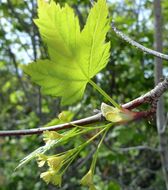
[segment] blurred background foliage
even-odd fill
[[[37,29],[33,22],[33,18],[37,18],[37,9],[36,0],[0,0],[0,130],[9,130],[16,129],[35,128],[43,125],[55,118],[63,110],[69,109],[75,113],[75,119],[92,115],[95,108],[100,109],[100,105],[104,98],[88,85],[88,87],[82,101],[70,107],[60,107],[60,100],[45,96],[40,93],[39,87],[31,83],[28,77],[22,73],[21,66],[39,58],[43,58],[47,57],[45,46],[41,40]],[[148,120],[135,122],[128,125],[122,125],[111,129],[107,136],[99,154],[99,158],[96,169],[95,183],[98,190],[118,190],[122,189],[127,190],[165,190],[165,186],[162,174],[160,156],[158,150],[158,139],[155,121],[155,117]],[[107,67],[94,79],[101,87],[119,103],[125,103],[137,97],[153,88],[154,84],[154,58],[137,50],[116,36],[114,32],[110,30],[107,39],[111,41],[111,58]],[[14,169],[22,158],[36,148],[43,144],[41,136],[34,135],[34,136],[0,138],[0,190],[9,190],[13,189],[20,190],[43,190],[47,188],[50,190],[58,188],[51,185],[46,185],[39,177],[41,172],[34,160],[21,169],[14,172]],[[154,23],[153,22],[153,0],[109,0],[108,2],[110,15],[119,29],[147,47],[152,48],[153,44]],[[79,181],[89,168],[92,155],[96,149],[95,142],[81,152],[79,159],[75,161],[64,176],[62,190],[71,190],[78,189],[85,190],[86,188],[80,186]],[[56,0],[62,5],[66,2],[73,7],[80,20],[81,27],[83,27],[91,5],[89,0]],[[168,1],[164,0],[162,2],[164,25],[163,34],[164,38],[164,52],[166,52],[168,45]],[[72,144],[70,141],[68,145],[59,148],[59,150],[68,149]],[[166,76],[167,70],[167,63],[164,61],[164,73]],[[74,139],[74,143],[78,144],[81,139]]]

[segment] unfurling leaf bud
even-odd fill
[[[102,115],[106,118],[106,120],[116,123],[116,122],[118,123],[119,122],[121,123],[130,121],[134,119],[135,113],[123,108],[119,109],[120,108],[110,106],[104,103],[102,103],[101,106]]]

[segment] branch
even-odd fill
[[[103,116],[102,116],[101,112],[99,113],[89,117],[78,120],[68,123],[57,125],[52,126],[48,127],[44,127],[31,129],[18,130],[14,130],[0,131],[0,136],[18,136],[25,135],[40,134],[47,130],[50,131],[58,131],[64,129],[68,129],[74,127],[74,125],[84,126],[90,124],[99,122],[103,122],[104,120]],[[144,103],[150,103],[151,105],[151,109],[147,111],[141,112],[136,112],[138,113],[138,117],[135,119],[138,119],[145,118],[154,113],[155,113],[156,109],[156,104],[159,98],[168,88],[168,78],[165,79],[165,80],[161,82],[153,89],[142,96],[139,97],[127,103],[122,105],[123,108],[131,110],[131,109],[136,108]]]
[[[111,26],[113,30],[117,35],[119,37],[129,43],[133,46],[134,46],[139,49],[142,50],[142,51],[155,56],[165,60],[168,60],[168,55],[161,53],[157,51],[155,51],[151,49],[147,48],[144,46],[140,44],[133,40],[129,37],[120,31],[115,27],[114,22],[112,22]]]
[[[103,118],[101,113],[98,113],[98,114],[85,118],[68,123],[61,124],[48,127],[43,127],[31,129],[17,130],[12,130],[0,131],[0,136],[16,136],[27,135],[40,134],[47,130],[48,131],[59,131],[59,130],[72,128],[75,126],[73,125],[78,125],[82,126],[98,122],[103,121]]]
[[[158,85],[154,87],[155,88],[145,94],[127,103],[122,106],[123,107],[127,109],[132,109],[137,107],[145,103],[147,103],[151,104],[153,109],[155,109],[156,104],[161,95],[168,89],[168,78],[164,78],[166,79],[159,83],[158,84]]]
[[[123,148],[118,148],[114,149],[122,152],[127,152],[133,150],[148,150],[156,152],[160,152],[160,149],[159,148],[155,148],[147,146],[140,145],[140,146],[129,147]]]

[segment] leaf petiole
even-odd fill
[[[91,80],[89,80],[90,85],[91,85],[101,94],[110,102],[111,102],[113,106],[117,107],[119,110],[121,108],[119,104],[116,103],[107,93],[103,90],[95,83]]]

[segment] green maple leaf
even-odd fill
[[[52,0],[48,4],[43,0],[38,0],[38,19],[34,20],[39,29],[42,38],[48,47],[49,59],[43,60],[38,60],[24,67],[24,71],[31,76],[32,81],[33,81],[42,87],[42,92],[49,95],[57,96],[61,96],[63,105],[71,104],[82,98],[87,84],[98,72],[106,66],[109,58],[110,43],[105,43],[105,38],[109,28],[108,11],[105,0],[99,0],[90,11],[86,24],[81,32],[78,19],[75,15],[72,8],[67,5],[61,8],[59,4],[57,4]]]

